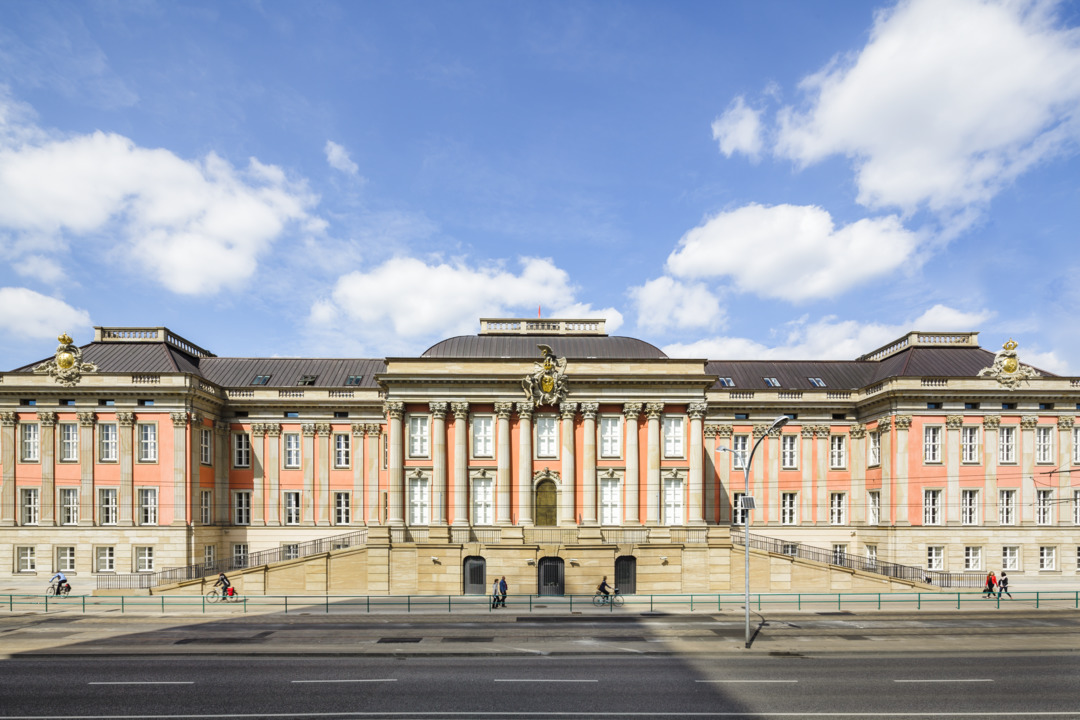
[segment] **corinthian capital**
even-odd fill
[[[1001,422],[1001,417],[997,415],[986,415],[983,419],[983,424],[986,429],[999,429]]]
[[[13,412],[0,412],[0,426],[10,427],[16,425],[17,421],[17,415]]]
[[[174,427],[186,426],[188,421],[188,416],[186,412],[170,412],[170,418]]]
[[[1071,416],[1059,416],[1057,422],[1059,429],[1069,429],[1073,427],[1075,422],[1075,418]]]
[[[503,419],[507,419],[511,416],[513,409],[513,403],[510,402],[501,401],[494,403],[495,412],[498,418]]]
[[[56,424],[57,420],[57,414],[54,412],[38,412],[37,417],[40,423],[44,426],[52,426]]]
[[[446,416],[448,407],[448,403],[444,401],[438,401],[434,402],[429,402],[429,408],[432,416],[437,419],[444,419]]]
[[[316,431],[316,426],[312,423],[303,423],[301,427],[302,434],[307,437],[314,436]]]
[[[404,408],[404,403],[401,401],[386,401],[384,404],[384,413],[388,418],[400,420],[403,416]]]
[[[660,402],[651,402],[645,404],[645,413],[649,419],[660,418],[664,410],[664,403]]]
[[[588,420],[595,420],[596,416],[598,412],[599,404],[594,402],[581,403],[581,411],[584,418]]]
[[[912,422],[912,416],[908,415],[897,415],[893,417],[897,430],[906,430],[910,429]]]
[[[963,424],[963,415],[950,415],[946,417],[946,428],[952,430],[959,430]]]
[[[638,402],[630,402],[624,404],[623,411],[625,418],[629,421],[636,420],[642,411],[642,403]]]
[[[1021,417],[1021,428],[1024,430],[1033,430],[1038,424],[1038,417],[1034,415],[1025,415]]]
[[[77,416],[80,426],[85,427],[92,427],[96,422],[96,414],[93,412],[78,412]]]
[[[573,420],[576,416],[578,404],[571,402],[566,402],[559,404],[561,417],[565,420]]]
[[[707,413],[708,405],[704,402],[700,402],[698,403],[690,403],[687,410],[688,414],[691,419],[703,419]]]
[[[469,413],[469,402],[451,402],[451,408],[456,420],[467,420]]]

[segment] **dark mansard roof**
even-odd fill
[[[498,358],[513,359],[537,359],[541,357],[538,345],[542,344],[550,346],[556,355],[571,360],[602,359],[615,360],[642,360],[665,359],[669,356],[650,343],[634,338],[617,336],[595,335],[577,336],[551,335],[472,335],[452,337],[437,343],[424,352],[420,357],[431,358],[451,358],[474,359]]]

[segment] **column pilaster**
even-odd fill
[[[718,496],[718,523],[731,523],[732,519],[731,494],[731,488],[733,480],[731,476],[732,453],[725,453],[722,460],[714,459],[718,466],[719,484],[717,490]],[[722,446],[730,448],[734,431],[733,425],[722,424],[715,426],[717,447]]]
[[[173,507],[172,526],[184,526],[187,522],[187,469],[188,465],[187,448],[188,414],[184,412],[174,412],[170,414],[173,431],[173,452],[172,465]]]
[[[265,487],[266,463],[266,441],[267,425],[262,423],[252,423],[251,428],[251,444],[253,480],[251,519],[251,527],[261,527],[267,525],[267,507]]]
[[[15,526],[16,512],[15,472],[16,460],[16,438],[17,416],[13,411],[0,412],[0,465],[2,465],[2,477],[0,477],[0,526],[5,527]]]
[[[329,480],[330,462],[330,447],[331,425],[327,423],[318,423],[315,428],[318,439],[317,458],[317,471],[319,482],[319,497],[321,501],[317,503],[316,512],[316,525],[321,526],[330,526],[330,514],[333,508],[332,493]]]
[[[495,402],[495,409],[497,420],[497,445],[496,476],[497,493],[495,518],[497,525],[509,525],[511,521],[511,455],[510,416],[514,405],[509,402]]]
[[[433,521],[436,525],[448,525],[447,470],[446,417],[448,409],[448,402],[441,401],[428,403],[432,418],[432,440],[431,444],[432,458],[432,495],[431,500]]]
[[[661,402],[646,403],[645,410],[648,424],[647,447],[646,504],[646,520],[649,525],[658,525],[660,521],[660,462],[661,450],[660,421],[665,405]]]
[[[79,434],[80,487],[79,500],[79,526],[92,526],[94,522],[94,488],[93,484],[94,474],[94,429],[96,421],[96,416],[94,412],[78,412]]]
[[[1018,500],[1018,506],[1020,510],[1020,524],[1029,525],[1034,524],[1035,517],[1034,508],[1036,497],[1034,481],[1035,463],[1034,447],[1035,443],[1035,429],[1038,424],[1038,415],[1023,415],[1021,419],[1021,438],[1019,451],[1021,459],[1021,496]]]
[[[575,421],[577,410],[577,403],[565,402],[560,405],[560,411],[562,422],[561,440],[562,444],[561,469],[562,475],[562,491],[561,495],[562,507],[560,514],[560,520],[562,524],[573,526],[578,525],[577,520],[575,491],[576,483],[575,456]]]
[[[302,521],[304,525],[311,526],[315,524],[315,506],[318,500],[316,483],[314,459],[315,437],[316,428],[314,423],[301,423],[302,441],[302,458],[301,465],[304,485],[302,499]]]
[[[899,526],[910,526],[909,503],[910,486],[908,462],[909,452],[909,441],[908,437],[913,417],[909,415],[897,415],[893,417],[896,430],[896,481],[895,505],[902,514],[897,517],[895,524]]]
[[[865,524],[867,514],[866,487],[866,427],[862,423],[851,426],[850,433],[850,466],[851,488],[849,505],[851,512],[851,518],[854,523]]]
[[[467,526],[469,522],[468,501],[468,481],[467,477],[468,459],[468,430],[469,404],[465,402],[455,402],[450,405],[454,415],[454,430],[455,434],[454,443],[453,495],[454,501],[452,524],[456,526]]]
[[[945,507],[944,517],[946,525],[960,525],[961,500],[960,493],[960,477],[961,441],[960,434],[964,419],[962,415],[950,415],[946,417],[945,462],[947,479],[943,502]]]
[[[378,525],[380,521],[379,484],[380,440],[382,432],[382,426],[377,423],[370,423],[365,425],[366,450],[365,455],[367,502],[366,508],[368,520],[368,525]]]
[[[266,458],[264,471],[267,486],[266,507],[267,525],[275,527],[280,526],[282,522],[280,507],[281,502],[280,479],[281,464],[280,459],[280,438],[282,431],[280,423],[262,424],[266,435]]]
[[[688,525],[703,525],[705,521],[703,511],[703,438],[703,423],[707,408],[707,404],[703,402],[688,404],[688,414],[690,419],[689,440],[689,504]]]
[[[393,525],[404,525],[404,485],[405,481],[404,466],[403,421],[404,403],[399,401],[389,401],[383,404],[389,425],[389,453],[388,466],[389,494],[388,501],[389,505],[388,524]]]
[[[623,409],[625,432],[625,448],[626,476],[624,523],[631,525],[641,525],[641,519],[639,502],[640,494],[640,456],[638,438],[638,419],[642,409],[642,403],[636,402],[624,403]]]
[[[41,485],[39,526],[48,527],[56,525],[55,478],[55,431],[58,415],[54,412],[38,412],[37,416],[40,424],[40,450],[39,454],[41,470]]]
[[[597,501],[597,459],[596,436],[596,421],[599,405],[594,402],[580,404],[583,421],[583,438],[584,442],[582,463],[583,473],[583,525],[592,526],[598,525]]]
[[[522,525],[533,525],[532,501],[533,503],[532,472],[532,415],[534,411],[534,404],[530,402],[517,402],[516,407],[519,419],[519,460],[517,476],[514,484],[516,488],[518,501],[517,524]]]
[[[983,453],[985,497],[981,497],[980,520],[984,526],[998,526],[998,489],[997,485],[999,433],[1001,418],[996,415],[988,415],[983,417]]]
[[[352,525],[363,525],[367,516],[364,492],[364,467],[365,449],[364,444],[365,424],[353,423],[350,429],[350,447],[351,455],[350,460],[353,477],[353,487],[351,496],[350,519]]]
[[[228,524],[229,514],[228,491],[229,471],[231,465],[231,443],[230,422],[219,420],[214,423],[216,459],[214,470],[215,483],[214,488],[213,520],[215,524],[220,525]]]

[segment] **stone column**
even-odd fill
[[[1023,415],[1021,419],[1021,439],[1019,443],[1022,476],[1020,496],[1017,501],[1020,511],[1019,516],[1020,524],[1033,524],[1035,519],[1034,507],[1036,499],[1034,480],[1035,465],[1034,461],[1035,429],[1038,424],[1038,417],[1034,415]]]
[[[438,525],[448,525],[447,472],[446,416],[448,407],[447,402],[430,402],[429,407],[432,417],[432,440],[431,444],[432,458],[432,489],[431,506],[434,523]]]
[[[281,425],[277,423],[271,423],[262,425],[267,437],[266,459],[264,473],[267,481],[266,513],[268,526],[281,526],[281,509],[280,472],[281,468],[280,455],[280,447]],[[262,445],[261,438],[257,444]]]
[[[705,446],[704,453],[704,520],[706,524],[715,524],[717,520],[716,505],[717,473],[716,454],[718,426],[714,425],[705,425],[703,429]]]
[[[771,522],[776,522],[775,515],[777,511],[774,497],[766,497],[765,491],[765,478],[770,477],[770,491],[774,485],[771,479],[774,471],[769,459],[770,442],[767,436],[769,425],[765,424],[755,424],[752,429],[752,434],[749,440],[751,450],[758,439],[764,437],[758,451],[755,455],[756,463],[750,467],[751,477],[751,495],[755,498],[756,509],[749,511],[750,526]],[[778,433],[778,429],[773,431],[774,436]]]
[[[733,485],[738,485],[743,479],[740,473],[733,477],[731,471],[733,454],[729,452],[716,459],[719,470],[719,477],[717,491],[719,496],[718,523],[731,523],[733,519],[731,499],[731,494],[734,489]],[[725,424],[716,426],[717,446],[721,445],[730,448],[734,431],[733,426]]]
[[[945,508],[944,519],[946,525],[960,525],[961,502],[960,479],[961,440],[960,435],[964,417],[960,415],[948,415],[946,419],[946,433],[945,446],[946,488],[943,501]]]
[[[94,429],[96,421],[96,416],[94,412],[78,412],[79,432],[80,489],[79,500],[79,526],[92,526],[94,522],[94,462],[95,458],[94,445]]]
[[[1074,416],[1058,416],[1057,421],[1059,431],[1057,467],[1062,469],[1058,474],[1058,484],[1056,496],[1059,500],[1056,511],[1057,515],[1055,525],[1072,525],[1072,497],[1071,474],[1070,469],[1072,465],[1072,430],[1075,423]]]
[[[201,520],[200,514],[201,494],[201,439],[203,427],[202,416],[195,412],[190,412],[190,440],[187,453],[188,467],[185,483],[187,487],[188,516],[189,524],[194,525],[197,517]]]
[[[800,434],[799,462],[801,469],[802,479],[799,501],[799,518],[800,525],[813,525],[818,523],[820,514],[815,497],[814,488],[814,478],[816,466],[814,460],[814,449],[815,425],[803,425],[799,428]]]
[[[577,410],[577,403],[564,402],[559,406],[562,419],[562,445],[561,476],[562,484],[561,493],[562,507],[560,514],[560,523],[572,526],[577,524],[575,493],[576,478],[575,465],[575,443],[574,422]]]
[[[267,507],[264,488],[266,469],[266,439],[267,425],[254,422],[251,426],[251,462],[253,473],[253,482],[251,520],[251,527],[261,527],[266,525]]]
[[[894,421],[897,430],[896,437],[896,492],[895,505],[904,515],[898,516],[895,522],[895,526],[910,526],[909,505],[910,476],[908,467],[909,447],[908,435],[912,422],[912,415],[896,415]]]
[[[133,466],[133,448],[134,414],[129,412],[117,412],[120,471],[120,484],[118,496],[119,512],[118,526],[132,526],[134,513]]]
[[[468,493],[468,430],[469,404],[465,402],[453,402],[451,408],[454,414],[455,446],[453,476],[454,485],[453,494],[454,507],[452,524],[456,526],[469,526]]]
[[[364,492],[364,465],[365,451],[364,444],[365,424],[353,423],[351,427],[350,446],[351,455],[350,460],[353,473],[353,491],[351,497],[350,515],[351,525],[363,525],[367,516]]]
[[[173,456],[172,460],[173,510],[172,526],[181,526],[187,524],[187,444],[188,416],[186,412],[172,412],[170,416],[173,428]]]
[[[827,475],[831,462],[830,454],[831,450],[829,445],[831,432],[830,426],[820,425],[813,428],[816,440],[816,462],[815,467],[817,494],[816,504],[819,509],[816,521],[817,525],[828,525],[830,521],[830,502],[827,479]]]
[[[649,525],[658,525],[660,521],[660,512],[661,500],[659,496],[660,488],[661,435],[660,419],[665,405],[662,402],[646,403],[645,410],[648,421],[647,452],[646,497],[646,520]]]
[[[850,449],[849,463],[851,483],[849,505],[852,523],[865,524],[867,517],[866,471],[867,465],[866,427],[862,423],[851,426],[850,433]]]
[[[56,525],[55,480],[55,429],[58,415],[54,412],[38,412],[37,416],[40,424],[39,453],[41,472],[41,482],[39,526],[45,527]]]
[[[519,460],[517,477],[515,483],[518,495],[518,525],[533,525],[532,505],[533,499],[532,474],[532,427],[531,423],[534,406],[532,402],[517,402],[516,407],[519,419]]]
[[[639,505],[640,489],[640,477],[638,435],[638,418],[642,410],[642,402],[624,403],[623,411],[625,422],[626,479],[624,520],[627,524],[640,525],[641,519]]]
[[[214,522],[219,525],[228,524],[229,505],[228,500],[228,487],[229,471],[231,467],[231,449],[232,440],[230,430],[230,424],[226,421],[219,420],[214,423],[217,462],[215,466],[214,504],[213,517]]]
[[[497,491],[495,519],[497,525],[509,525],[511,521],[511,473],[512,461],[511,456],[510,415],[514,405],[509,402],[495,402],[495,409],[497,420],[497,472],[496,481]]]
[[[330,423],[318,423],[316,427],[318,442],[317,464],[320,487],[321,500],[318,504],[316,510],[317,526],[329,526],[331,522],[331,517],[333,505],[333,491],[329,482],[331,451],[330,447],[332,430]]]
[[[892,436],[891,429],[892,417],[886,416],[878,420],[877,430],[879,434],[879,461],[881,472],[880,507],[880,525],[891,525],[895,522],[893,513],[892,492]]]
[[[982,524],[986,526],[998,526],[998,495],[997,478],[999,453],[998,448],[999,438],[1000,416],[994,415],[988,415],[983,417],[983,453],[985,497],[981,498],[979,511]]]
[[[382,429],[380,424],[372,423],[365,425],[365,435],[367,444],[365,454],[367,498],[366,511],[369,525],[377,525],[380,521],[379,486],[379,474],[380,450],[379,446]]]
[[[7,527],[15,525],[17,499],[15,489],[16,437],[17,416],[14,412],[0,412],[0,464],[3,474],[0,480],[0,526]]]
[[[594,526],[598,524],[597,501],[597,471],[596,420],[599,404],[595,403],[584,403],[580,405],[583,418],[583,437],[584,441],[583,454],[583,525]]]
[[[404,470],[403,419],[404,403],[399,401],[389,401],[384,404],[385,412],[389,422],[388,495],[389,510],[388,515],[388,525],[404,525],[404,519],[405,475]]]
[[[690,418],[689,441],[689,511],[687,519],[689,525],[704,525],[704,517],[702,508],[703,494],[703,422],[707,409],[707,404],[703,402],[688,404],[688,414]]]
[[[315,483],[315,467],[313,463],[316,426],[312,423],[302,423],[301,427],[302,439],[302,455],[301,464],[304,484],[301,503],[302,507],[302,523],[308,526],[315,525],[314,507],[318,498],[318,489]]]

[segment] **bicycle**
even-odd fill
[[[224,595],[218,590],[214,589],[206,593],[205,597],[206,601],[211,603],[222,602],[237,602],[241,601],[241,596],[237,593],[230,595]]]
[[[54,596],[68,596],[71,590],[70,583],[64,583],[58,587],[59,581],[54,581],[48,585],[46,594]]]
[[[619,593],[619,591],[616,587],[610,595],[604,595],[598,589],[593,597],[593,602],[594,606],[599,607],[609,604],[615,607],[621,607],[624,603],[624,599]]]

